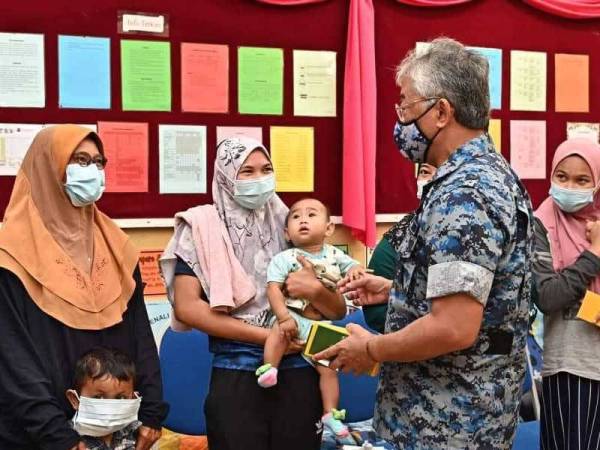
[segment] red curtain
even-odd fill
[[[347,36],[344,87],[343,148],[343,186],[342,195],[343,223],[351,228],[354,235],[369,247],[373,247],[376,243],[375,197],[376,145],[377,104],[374,13],[372,0],[351,0]]]
[[[552,14],[574,19],[588,19],[600,17],[600,0],[522,0],[526,3],[536,8]],[[439,7],[450,6],[469,2],[473,0],[397,0],[398,2],[409,5],[424,7]]]
[[[270,4],[279,5],[283,5],[288,6],[315,3],[326,1],[327,0],[256,0],[259,2]]]
[[[587,19],[600,18],[600,1],[596,0],[522,0],[526,3],[536,8],[552,14],[574,19]]]
[[[473,0],[396,0],[399,2],[405,4],[414,6],[429,7],[440,7],[449,6],[466,3]]]

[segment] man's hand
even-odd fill
[[[138,430],[136,445],[135,450],[149,450],[156,441],[160,438],[162,433],[161,430],[158,430],[142,425]]]
[[[314,355],[313,358],[316,361],[323,359],[330,360],[330,368],[336,370],[338,369],[344,372],[353,372],[357,374],[369,373],[376,362],[371,358],[367,352],[367,342],[375,336],[359,325],[355,324],[348,324],[345,328],[349,331],[350,335],[336,344]]]
[[[392,284],[392,281],[382,277],[366,273],[357,280],[352,280],[347,276],[338,283],[338,289],[341,294],[346,294],[347,298],[351,299],[355,305],[359,306],[364,305],[387,303]]]
[[[312,298],[316,290],[320,288],[321,284],[316,275],[312,263],[302,256],[298,256],[297,259],[302,267],[301,269],[288,275],[284,285],[288,296],[292,298]]]

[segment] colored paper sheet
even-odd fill
[[[40,34],[6,33],[0,33],[0,107],[28,107],[43,108],[45,104],[44,42],[44,36]]]
[[[491,109],[501,109],[502,87],[502,49],[469,46],[468,49],[477,51],[488,60],[489,68],[488,84],[489,84],[490,99]],[[417,42],[415,48],[416,55],[421,55],[426,52],[430,45],[428,42]]]
[[[98,122],[98,133],[103,143],[108,163],[105,169],[106,181],[106,192],[148,192],[148,123],[120,122]]]
[[[172,311],[171,305],[166,296],[160,297],[152,297],[146,299],[145,304],[147,314],[157,348],[160,348],[162,339],[166,331],[170,328]]]
[[[171,83],[170,46],[169,42],[130,40],[121,40],[121,47],[122,106],[124,111],[171,111]]]
[[[517,51],[513,50],[511,53],[511,74],[510,109],[516,111],[546,111],[547,79],[547,55],[543,52]]]
[[[557,112],[589,112],[589,55],[561,54],[555,54],[555,108]]]
[[[586,291],[586,294],[583,299],[579,310],[577,316],[580,319],[586,321],[595,325],[600,326],[600,323],[596,322],[596,318],[598,318],[600,314],[600,295],[591,291]]]
[[[229,87],[229,49],[227,45],[218,45],[194,43],[181,43],[181,93],[182,111],[187,112],[227,113],[229,109],[228,91]]]
[[[303,116],[336,117],[336,52],[328,51],[313,51],[293,50],[294,105],[294,116]]]
[[[64,108],[83,108],[110,109],[111,103],[110,78],[110,39],[99,37],[71,36],[60,35],[58,39],[59,69],[59,107]]]
[[[600,123],[571,122],[567,122],[567,137],[568,139],[581,137],[590,139],[597,143],[600,141]]]
[[[243,114],[264,114],[281,115],[283,111],[283,50],[278,48],[238,47],[238,104],[239,112]]]
[[[248,137],[256,140],[262,143],[262,127],[238,127],[222,126],[218,126],[216,130],[217,137],[216,142],[217,145],[225,139],[233,137]]]
[[[501,119],[490,119],[488,132],[491,137],[494,144],[495,148],[498,153],[501,153]]]
[[[546,121],[525,121],[515,120],[510,122],[510,161],[511,165],[519,177],[523,179],[546,179]]]
[[[145,283],[144,290],[144,295],[162,295],[166,294],[166,288],[162,279],[159,266],[159,259],[162,253],[162,250],[142,250],[139,257],[140,269],[143,283]]]
[[[474,47],[468,47],[469,49],[474,50],[486,57],[489,65],[489,75],[488,79],[490,96],[491,109],[501,109],[502,83],[502,50],[494,48]]]
[[[206,126],[176,125],[159,125],[159,150],[160,194],[191,193],[206,193]]]
[[[270,132],[271,155],[276,177],[276,191],[281,192],[314,192],[314,127],[271,127]]]
[[[39,131],[43,128],[41,124],[26,124],[0,123],[0,176],[15,176],[19,171],[22,161],[34,138]]]

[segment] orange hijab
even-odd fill
[[[74,150],[86,138],[93,140],[103,154],[100,138],[88,129],[74,125],[59,125],[44,129],[36,136],[25,157],[18,173],[0,232],[0,266],[12,272],[18,277],[37,306],[47,314],[71,328],[91,330],[100,330],[119,323],[135,288],[135,282],[132,276],[138,260],[138,254],[125,233],[120,230],[112,220],[98,210],[95,204],[83,207],[73,206],[63,188],[67,165]]]

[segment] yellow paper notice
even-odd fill
[[[496,150],[499,153],[501,153],[501,119],[490,119],[488,132],[491,137]]]
[[[519,51],[513,50],[511,54],[510,102],[510,109],[514,111],[546,111],[547,80],[547,54],[542,52]]]
[[[276,177],[276,191],[281,192],[314,192],[314,127],[270,127],[271,155]]]
[[[336,117],[336,53],[329,51],[313,51],[293,50],[294,61],[293,65],[294,93],[294,116],[313,116]]]
[[[587,291],[577,315],[579,319],[589,322],[595,325],[600,326],[596,321],[598,314],[600,314],[600,295],[591,291]]]

